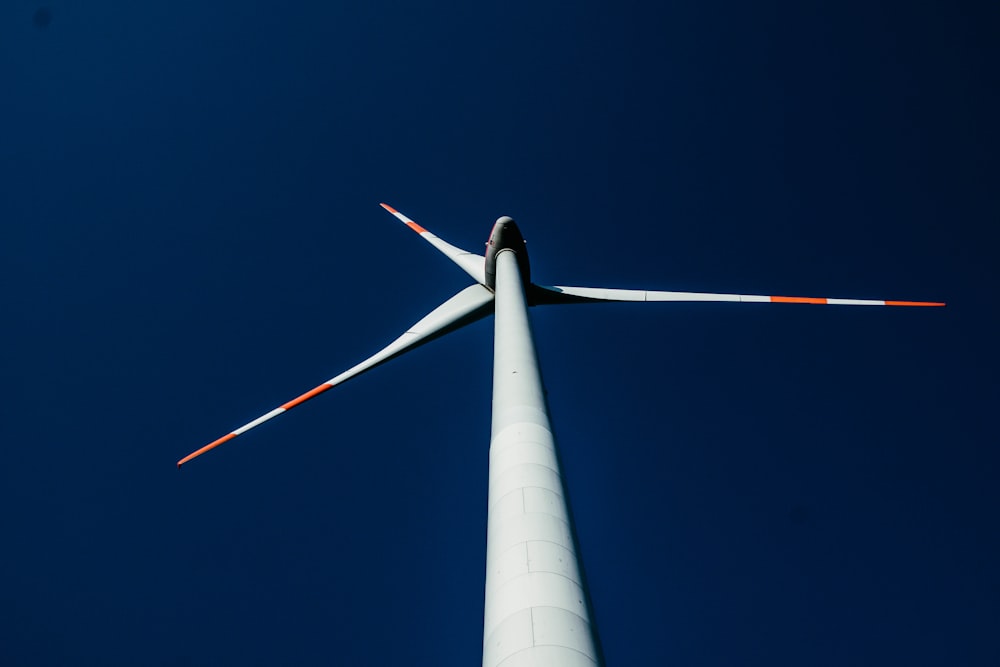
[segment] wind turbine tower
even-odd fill
[[[589,602],[575,548],[575,535],[563,485],[527,311],[527,253],[515,223],[509,218],[498,219],[487,252],[487,274],[492,262],[495,273],[495,318],[493,404],[490,452],[483,659],[483,667],[543,665],[590,666],[602,663],[589,612]]]

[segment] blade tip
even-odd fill
[[[394,214],[399,212],[398,211],[389,205],[385,203],[380,203],[380,206],[389,212]]]

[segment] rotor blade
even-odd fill
[[[380,203],[382,207],[417,233],[429,243],[445,255],[461,268],[480,284],[485,284],[485,257],[458,248],[446,242],[424,228],[405,215],[385,203]]]
[[[704,302],[795,303],[833,305],[880,306],[944,306],[946,303],[936,302],[827,298],[821,297],[799,297],[683,292],[637,290],[559,286],[532,285],[532,305],[546,305],[550,304],[623,301],[628,302],[666,302],[671,301]]]
[[[481,285],[472,285],[452,297],[415,324],[401,336],[371,357],[309,391],[252,421],[181,459],[177,464],[179,468],[185,463],[339,384],[398,356],[424,343],[428,342],[480,319],[491,313],[493,309],[494,294]]]

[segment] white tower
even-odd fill
[[[529,324],[526,297],[514,250],[502,249],[496,255],[495,321],[492,433],[490,450],[483,660],[483,667],[523,667],[527,666],[592,667],[601,663],[588,610],[588,599],[577,558],[572,522],[567,506],[544,393]]]

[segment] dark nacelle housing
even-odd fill
[[[523,285],[527,287],[530,283],[530,269],[527,251],[525,242],[514,220],[507,216],[502,216],[496,221],[486,245],[485,266],[486,287],[495,291],[496,281],[496,255],[502,250],[510,250],[515,253],[520,271]]]

